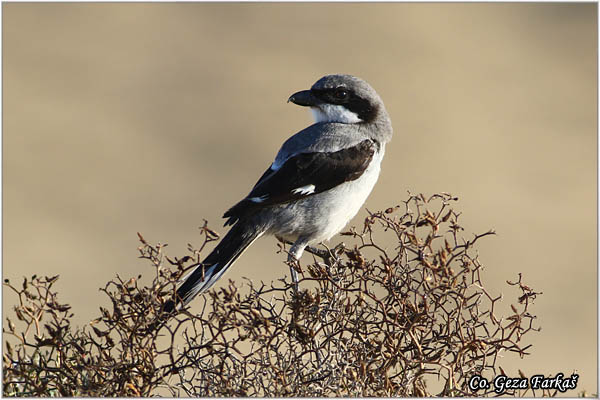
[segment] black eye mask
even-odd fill
[[[312,94],[322,101],[329,104],[341,105],[358,116],[363,122],[370,122],[375,117],[377,109],[368,102],[368,101],[358,96],[353,92],[345,88],[332,88],[330,89],[311,89]]]

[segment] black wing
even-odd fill
[[[226,212],[223,217],[228,219],[224,225],[234,224],[237,220],[270,205],[280,204],[310,196],[330,189],[342,183],[358,179],[367,168],[378,146],[377,142],[367,139],[354,146],[334,152],[301,153],[290,158],[277,170],[268,169],[259,180],[249,195]]]

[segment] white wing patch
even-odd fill
[[[310,107],[311,111],[316,122],[327,122],[352,123],[358,123],[362,121],[357,114],[340,105],[324,104],[315,107]]]
[[[270,196],[266,195],[261,195],[263,196],[255,197],[251,197],[247,199],[255,203],[260,203],[266,200]]]
[[[315,185],[311,184],[305,186],[297,188],[292,190],[292,193],[296,194],[307,195],[314,193],[315,189]]]

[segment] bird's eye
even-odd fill
[[[335,98],[339,100],[344,100],[348,98],[349,97],[349,93],[346,89],[342,88],[337,88],[334,93]]]

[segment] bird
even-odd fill
[[[391,121],[383,102],[375,90],[364,80],[348,74],[325,75],[316,81],[310,89],[297,92],[289,97],[288,102],[309,108],[316,122],[285,140],[273,161],[254,186],[248,195],[224,213],[225,225],[232,227],[205,259],[183,278],[174,298],[164,303],[163,311],[169,313],[187,304],[196,296],[213,286],[253,242],[263,235],[273,235],[278,239],[292,244],[288,254],[288,262],[298,262],[306,247],[326,241],[342,230],[361,208],[378,180],[386,144],[391,140],[393,132]],[[299,286],[295,269],[290,267],[296,290]]]

